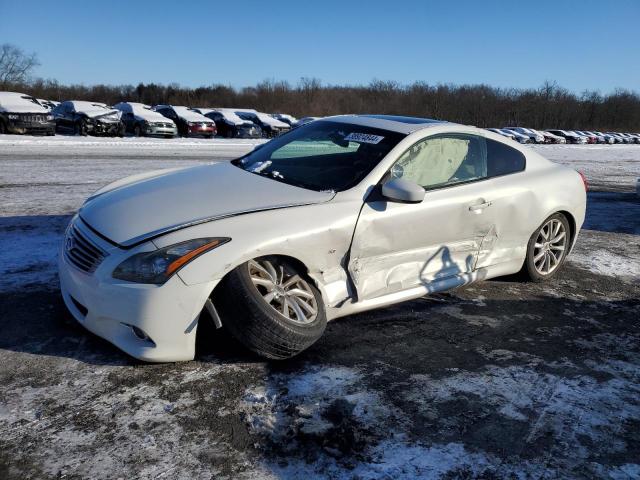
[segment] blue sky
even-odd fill
[[[617,87],[640,90],[640,0],[470,1],[446,1],[372,0],[359,2],[322,0],[312,2],[280,0],[184,1],[80,1],[0,0],[0,43],[11,42],[28,51],[37,52],[42,63],[35,75],[66,83],[113,84],[146,82],[171,83],[193,86],[221,83],[241,87],[266,79],[287,80],[294,84],[303,76],[319,78],[325,84],[367,84],[373,79],[397,81],[404,84],[419,80],[431,83],[483,83],[503,87],[536,87],[548,79],[577,92],[593,88],[605,93]]]

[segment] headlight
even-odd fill
[[[224,237],[217,238],[201,238],[183,242],[151,252],[145,252],[133,255],[118,265],[112,274],[113,278],[133,282],[159,285],[165,283],[168,279],[185,265],[202,254],[226,243],[232,239]]]
[[[14,114],[8,114],[7,117],[12,120],[16,120],[20,117],[18,115]]]
[[[46,121],[50,121],[54,120],[54,116],[52,115],[47,115],[46,119],[48,120]]]

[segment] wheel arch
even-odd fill
[[[311,275],[311,271],[304,261],[288,254],[278,253],[274,253],[272,254],[263,254],[244,260],[233,265],[220,279],[212,291],[210,295],[212,297],[229,274],[239,267],[243,265],[250,260],[256,258],[269,257],[273,257],[285,259],[285,260],[301,270],[321,293],[326,304],[326,293],[322,284],[318,279]]]
[[[577,226],[575,218],[573,214],[567,210],[559,210],[557,213],[564,215],[567,219],[569,223],[570,231],[570,248],[569,253],[572,250],[575,242],[577,231]]]

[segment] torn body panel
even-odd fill
[[[418,204],[403,204],[378,200],[365,203],[355,231],[349,267],[360,300],[374,298],[380,295],[426,284],[444,278],[472,272],[478,265],[478,256],[482,250],[483,258],[489,258],[498,245],[498,235],[500,218],[491,211],[490,207],[478,210],[477,205],[490,204],[488,197],[491,191],[485,183],[464,185],[427,192],[424,201]]]

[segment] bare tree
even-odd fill
[[[0,46],[0,87],[4,88],[11,84],[16,84],[25,83],[29,78],[30,74],[35,67],[39,65],[36,53],[28,54],[16,46],[7,43]]]

